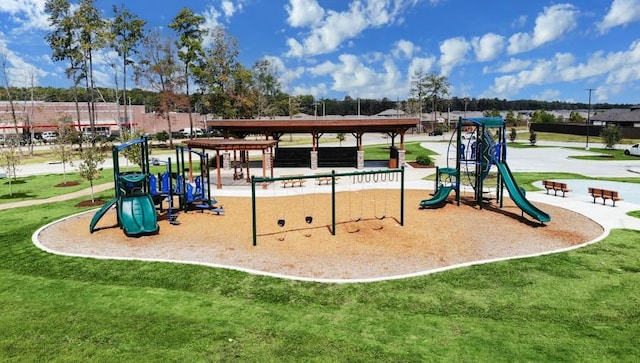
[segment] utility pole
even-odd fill
[[[592,91],[596,90],[594,88],[588,88],[587,91],[589,92],[588,103],[587,125],[587,129],[586,142],[585,150],[589,150],[589,143],[590,125],[590,121],[591,103],[591,99]]]

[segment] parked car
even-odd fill
[[[57,132],[53,131],[46,131],[41,134],[41,138],[47,142],[51,142],[56,141],[58,136]]]
[[[629,155],[640,156],[640,144],[634,144],[634,145],[627,147],[624,152],[625,155]]]
[[[203,137],[204,135],[204,133],[202,129],[198,128],[192,128],[194,129],[188,128],[184,128],[186,129],[182,129],[178,132],[180,132],[181,136],[186,137],[190,137],[192,134],[193,136],[194,137]]]
[[[438,136],[443,135],[443,132],[440,130],[434,130],[428,133],[429,136]]]

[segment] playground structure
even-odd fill
[[[179,206],[181,211],[197,210],[201,211],[208,210],[218,215],[224,213],[223,207],[217,205],[218,201],[212,198],[210,187],[209,158],[207,154],[189,148],[179,147],[176,150],[177,168],[179,172],[176,178],[176,193],[179,198]],[[198,156],[199,175],[194,177],[194,165],[192,155]],[[189,156],[185,162],[185,152]],[[185,174],[188,170],[188,180]],[[188,160],[188,168],[186,163]]]
[[[456,204],[460,206],[461,186],[464,180],[473,190],[473,196],[471,201],[476,203],[481,210],[485,202],[491,200],[484,196],[490,192],[486,183],[493,166],[497,168],[497,174],[495,188],[495,198],[502,209],[505,187],[514,203],[525,213],[543,224],[551,220],[549,215],[536,207],[526,198],[524,190],[518,186],[506,162],[506,134],[504,120],[500,117],[487,117],[485,118],[460,118],[457,124],[456,131],[452,136],[449,144],[446,168],[436,168],[436,174],[435,191],[432,198],[420,201],[420,208],[428,208],[442,205],[447,199],[451,192],[455,192]]]
[[[253,241],[253,246],[257,246],[257,238],[258,234],[257,230],[256,193],[256,184],[266,185],[268,183],[274,183],[272,187],[275,188],[277,184],[274,182],[297,180],[301,181],[300,188],[304,188],[302,181],[309,179],[322,180],[331,185],[331,234],[335,237],[337,220],[336,211],[336,182],[342,177],[350,177],[351,184],[369,182],[391,181],[391,178],[399,179],[400,183],[400,216],[399,225],[404,225],[404,167],[399,169],[395,169],[368,171],[344,173],[337,173],[332,170],[331,173],[307,175],[289,175],[281,177],[268,178],[252,176],[251,181]],[[308,224],[313,223],[313,214],[305,212],[304,220]],[[284,228],[286,224],[286,218],[280,216],[276,222],[279,227]],[[382,219],[386,218],[386,209],[382,215],[378,215],[374,207],[374,214],[377,219]],[[347,193],[353,193],[350,189]],[[363,217],[359,215],[358,220]],[[385,201],[385,210],[386,208],[386,199]]]
[[[163,201],[168,200],[167,214],[167,218],[170,224],[174,225],[178,225],[179,223],[177,219],[179,209],[174,208],[174,200],[175,190],[172,177],[173,173],[172,168],[171,157],[167,161],[163,161],[155,159],[153,161],[153,165],[157,165],[164,164],[166,167],[165,171],[157,176],[153,174],[149,174],[149,190],[155,205],[159,206],[160,211],[163,211]]]
[[[218,215],[224,213],[224,209],[217,205],[217,201],[210,196],[208,158],[207,154],[180,147],[176,148],[177,172],[173,172],[171,157],[166,161],[154,159],[153,165],[166,165],[165,171],[156,176],[150,170],[149,153],[147,140],[143,138],[112,147],[112,154],[114,169],[115,197],[103,205],[95,214],[90,223],[90,233],[94,232],[99,221],[114,205],[117,212],[117,223],[127,236],[135,237],[159,233],[157,207],[162,213],[164,200],[168,201],[168,206],[166,210],[167,219],[171,225],[178,225],[177,217],[179,212],[186,212],[192,210],[208,210]],[[121,152],[130,147],[140,147],[140,164],[141,170],[136,172],[120,172],[119,157]],[[199,159],[199,175],[194,176],[192,155],[197,155]],[[185,152],[188,156],[189,168],[185,162]],[[186,175],[187,170],[189,182]],[[177,197],[177,206],[175,201]]]
[[[154,201],[150,193],[149,182],[149,172],[148,144],[146,138],[129,141],[121,145],[112,147],[113,167],[115,190],[115,197],[103,205],[96,213],[90,222],[90,232],[93,233],[98,222],[106,213],[110,209],[115,206],[117,213],[117,223],[126,235],[134,237],[158,233],[159,229]],[[137,172],[129,172],[121,173],[119,165],[119,153],[130,147],[140,147],[140,164],[141,170]]]

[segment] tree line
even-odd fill
[[[316,98],[311,95],[301,95],[291,96],[284,92],[279,92],[279,97],[275,98],[272,116],[288,116],[290,98],[296,98],[298,112],[310,115],[322,116],[323,102],[326,115],[355,115],[359,114],[367,116],[374,115],[389,109],[399,109],[412,114],[410,106],[411,100],[392,100],[388,98],[372,99],[357,99],[347,96],[342,99],[328,98]],[[484,112],[488,110],[507,111],[532,111],[541,110],[545,111],[562,110],[584,110],[588,109],[588,104],[556,101],[491,99],[481,98],[466,98],[453,97],[440,102],[442,103],[436,108],[440,111],[446,111],[447,107],[451,110],[462,111],[466,109],[471,112],[475,111]],[[32,88],[22,87],[10,87],[10,94],[14,96],[14,100],[30,100],[32,93],[36,101],[53,102],[74,102],[76,97],[81,104],[90,100],[88,92],[82,88],[78,89],[36,86]],[[135,88],[127,90],[127,104],[146,106],[146,112],[152,113],[157,111],[160,100],[159,92]],[[96,87],[96,92],[99,96],[98,100],[102,102],[117,102],[124,107],[126,101],[120,97],[116,97],[117,91],[113,88]],[[618,108],[630,108],[631,104],[595,103],[591,105],[592,110],[598,110]],[[0,87],[0,101],[9,101],[4,87]],[[431,112],[432,108],[431,104],[425,104],[422,112]],[[191,96],[191,103],[196,104],[200,97],[196,94]],[[186,108],[182,109],[176,108],[177,112],[187,112]],[[198,109],[204,113],[212,111],[205,109]]]

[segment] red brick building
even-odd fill
[[[88,107],[86,103],[79,103],[80,122],[78,127],[78,114],[75,102],[63,102],[17,101],[13,103],[18,126],[18,133],[28,133],[31,124],[36,134],[49,130],[55,130],[64,119],[71,120],[72,124],[80,131],[87,131],[90,127]],[[95,110],[97,131],[102,134],[111,135],[118,134],[118,126],[139,130],[149,133],[156,133],[168,129],[167,118],[162,118],[154,113],[145,113],[145,107],[141,105],[127,105],[126,114],[124,106],[113,103],[95,103]],[[0,101],[0,134],[14,134],[15,132],[11,107],[9,101]],[[184,113],[170,113],[171,129],[175,131],[189,127],[189,115]],[[205,128],[205,119],[200,114],[192,114],[194,127]]]

